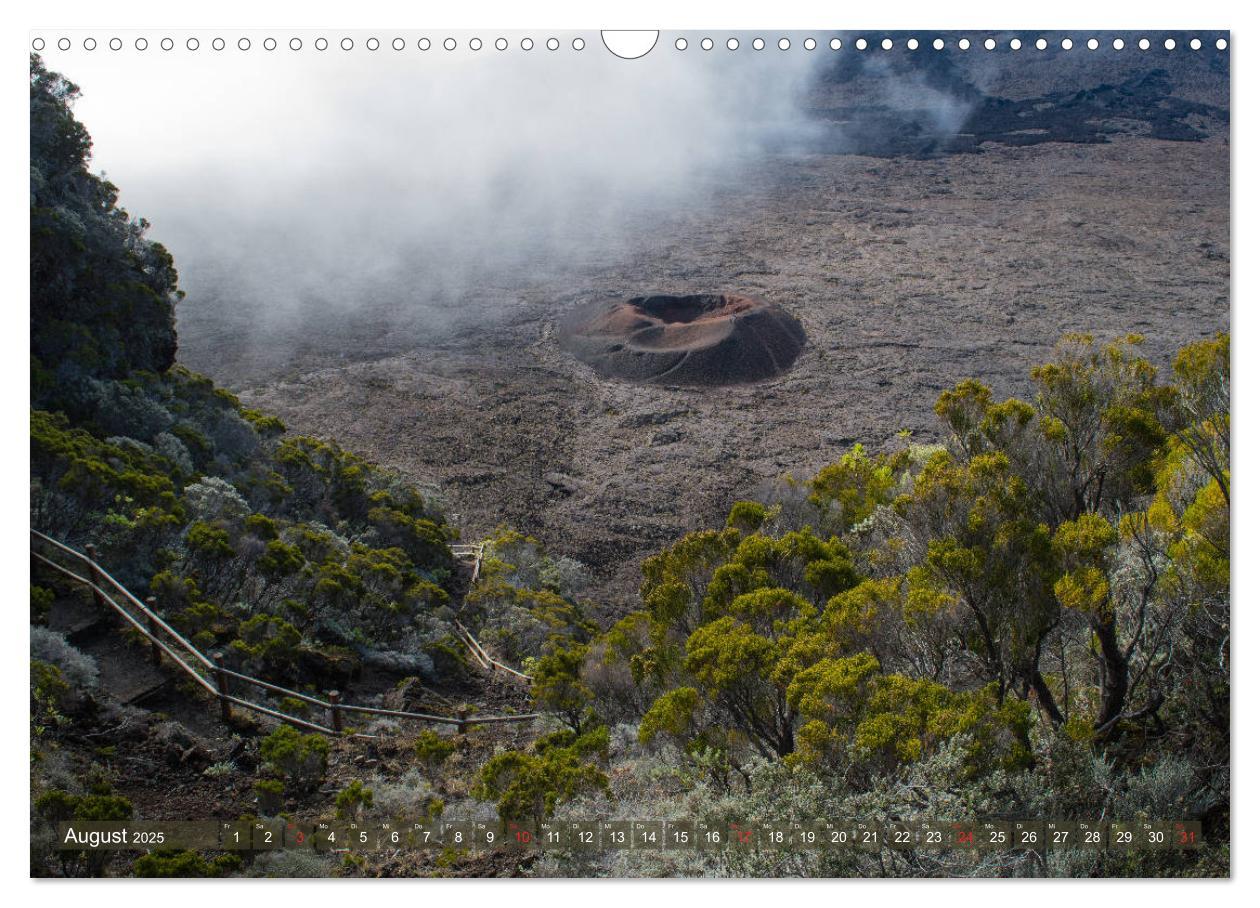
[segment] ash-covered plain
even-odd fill
[[[599,579],[589,595],[612,615],[631,606],[639,587],[639,561],[685,531],[720,522],[733,500],[754,495],[787,472],[807,478],[856,442],[882,450],[905,428],[920,442],[941,437],[932,409],[938,394],[964,377],[979,377],[1001,396],[1030,394],[1028,372],[1065,332],[1082,331],[1105,337],[1142,332],[1152,360],[1164,364],[1177,346],[1229,327],[1228,71],[1197,61],[1182,67],[1131,55],[1065,76],[1060,69],[986,70],[978,63],[924,79],[925,90],[969,99],[944,139],[906,143],[895,131],[922,120],[914,101],[887,97],[878,70],[841,71],[819,82],[810,100],[822,130],[805,145],[768,152],[696,203],[633,227],[634,242],[605,256],[520,268],[470,284],[441,319],[399,301],[313,312],[259,335],[227,302],[185,303],[180,322],[181,358],[301,432],[329,436],[439,491],[469,537],[510,525],[593,567]],[[789,368],[743,383],[628,382],[573,355],[559,337],[579,307],[608,306],[649,293],[702,296],[716,291],[772,303],[801,325],[806,341]],[[985,121],[1003,135],[976,133]]]

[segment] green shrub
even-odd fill
[[[191,551],[208,558],[216,559],[231,558],[234,554],[234,550],[231,544],[229,534],[224,530],[199,521],[190,525],[186,534],[186,541]]]
[[[258,800],[260,812],[265,815],[275,815],[282,809],[284,802],[284,782],[274,779],[262,779],[255,782],[253,787]]]
[[[738,529],[745,534],[749,534],[759,531],[770,515],[769,509],[765,505],[751,501],[738,501],[732,506],[727,519],[727,526]]]
[[[373,807],[373,793],[371,789],[364,787],[361,781],[353,780],[347,787],[337,794],[335,801],[338,817],[347,820],[357,820],[363,809]]]
[[[49,663],[32,658],[30,667],[31,722],[35,734],[42,734],[48,727],[65,725],[69,721],[62,711],[66,708],[70,692],[70,686],[65,680],[60,669]]]
[[[307,701],[295,697],[285,696],[279,702],[280,710],[291,715],[295,715],[302,718],[310,713],[310,705]]]
[[[132,866],[132,876],[143,878],[208,878],[221,877],[241,869],[242,861],[238,855],[226,854],[207,860],[196,852],[185,850],[165,850],[152,852],[137,859]]]
[[[441,766],[455,751],[456,745],[450,738],[442,736],[427,728],[419,734],[413,749],[417,757],[430,776],[436,776]]]
[[[245,518],[244,524],[246,531],[260,539],[271,540],[278,538],[278,530],[275,521],[263,513],[254,513]]]
[[[260,753],[268,768],[285,780],[287,786],[294,791],[310,790],[322,780],[327,768],[327,761],[330,748],[327,740],[319,734],[302,734],[292,727],[285,725],[279,727],[264,739],[260,747]]]
[[[41,586],[30,584],[30,619],[32,624],[41,624],[46,621],[55,598],[53,591]]]
[[[567,731],[545,736],[536,742],[531,752],[509,751],[495,755],[481,769],[471,792],[474,797],[495,801],[501,820],[528,820],[539,823],[553,815],[558,804],[583,794],[609,791],[608,777],[589,759],[606,754],[609,740],[607,728],[601,727],[579,736]]]
[[[283,619],[269,615],[258,614],[242,623],[239,628],[240,638],[232,642],[231,649],[243,657],[273,668],[291,666],[295,660],[302,637],[296,628]]]
[[[260,571],[266,576],[273,579],[283,578],[295,574],[304,566],[305,562],[300,550],[297,546],[284,543],[276,539],[271,539],[266,545],[263,555],[259,557],[257,564]]]
[[[567,648],[557,646],[537,660],[533,667],[531,692],[535,703],[540,710],[556,713],[575,731],[581,731],[584,722],[590,718],[593,693],[581,678],[581,672],[589,647],[580,645]]]
[[[35,812],[53,824],[72,820],[93,821],[120,821],[130,819],[134,813],[130,799],[110,793],[107,786],[101,786],[101,790],[84,795],[76,795],[57,789],[46,791],[34,800],[33,807]]]

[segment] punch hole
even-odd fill
[[[161,40],[160,46],[163,51],[169,51],[173,49],[174,45],[173,40],[168,37]]]
[[[43,39],[38,37],[32,40],[32,48],[36,51],[43,51],[45,47],[45,43]]]
[[[1165,40],[1164,45],[1165,49],[1170,51],[1175,49],[1176,44],[1175,39],[1169,38]]]
[[[354,43],[352,39],[346,37],[341,40],[340,45],[341,49],[348,52],[353,49]]]
[[[892,39],[886,38],[882,40],[881,45],[882,49],[886,51],[891,50],[893,46]]]
[[[757,51],[764,49],[765,43],[762,38],[758,37],[752,41],[752,48]]]
[[[272,38],[268,38],[264,40],[263,45],[264,49],[268,51],[274,51],[277,46],[277,42]]]
[[[782,51],[786,51],[790,48],[791,44],[790,40],[785,37],[778,40],[778,48]]]
[[[1197,51],[1201,49],[1202,43],[1198,37],[1191,39],[1190,44],[1191,49]]]
[[[733,51],[738,49],[739,45],[739,41],[735,38],[731,37],[726,43],[727,50]]]
[[[1099,41],[1095,38],[1089,38],[1086,43],[1087,48],[1092,51],[1097,50],[1099,46]]]
[[[855,43],[855,48],[860,51],[863,51],[867,48],[868,44],[865,38],[858,38]]]
[[[1140,50],[1145,51],[1149,49],[1151,45],[1150,40],[1144,37],[1138,40],[1138,46]]]
[[[962,50],[967,51],[970,47],[970,41],[966,38],[961,38],[958,43],[958,47]]]
[[[499,51],[506,51],[509,45],[508,42],[505,38],[501,37],[495,40],[495,48]]]
[[[237,43],[238,49],[242,51],[248,51],[251,46],[251,42],[246,38],[240,38]]]
[[[531,50],[533,47],[533,40],[527,37],[522,39],[520,47],[521,46],[522,50],[527,51]]]
[[[803,42],[803,46],[806,51],[813,51],[817,47],[817,43],[815,39],[810,37]]]
[[[996,48],[996,42],[993,38],[989,38],[984,41],[984,46],[986,50],[991,51]]]
[[[909,38],[906,43],[907,48],[912,51],[919,49],[919,43],[918,39],[914,38]]]
[[[659,38],[659,32],[652,30],[606,30],[601,32],[601,39],[608,50],[616,56],[627,60],[641,58],[653,50]]]
[[[1061,48],[1064,50],[1071,50],[1073,46],[1073,41],[1069,38],[1064,38],[1061,43]]]
[[[224,51],[226,44],[223,38],[214,38],[211,45],[213,50],[218,51]]]
[[[582,51],[585,46],[585,41],[581,37],[573,38],[571,45],[574,51]]]
[[[449,52],[455,50],[457,46],[457,42],[454,38],[448,37],[443,42],[443,48]]]
[[[707,37],[702,40],[700,45],[702,50],[709,51],[713,49],[714,43],[712,39]]]
[[[1009,43],[1009,46],[1012,51],[1019,51],[1022,47],[1022,42],[1017,38],[1012,38]]]
[[[299,38],[295,37],[289,40],[289,46],[292,51],[301,51],[303,44]],[[395,49],[402,49],[399,47]]]
[[[70,43],[69,38],[64,38],[59,39],[57,43],[57,47],[62,51],[66,51],[70,49]]]
[[[109,45],[110,49],[114,51],[118,51],[122,49],[123,43],[119,38],[115,37],[110,39]]]
[[[1223,38],[1219,38],[1215,43],[1216,49],[1222,51],[1228,48],[1228,41]]]
[[[367,50],[371,51],[375,51],[379,49],[380,45],[379,41],[374,37],[367,39],[365,45]]]
[[[553,37],[547,40],[546,44],[548,51],[553,51],[558,50],[559,46],[559,40]]]
[[[475,37],[470,40],[469,44],[469,48],[473,51],[479,51],[483,45],[481,40]]]
[[[935,38],[932,43],[933,48],[938,51],[943,50],[945,46],[944,40],[940,38]]]
[[[1116,38],[1113,42],[1113,48],[1118,51],[1123,50],[1125,45],[1124,41],[1120,38]]]
[[[688,43],[685,38],[679,37],[674,43],[675,48],[679,51],[684,51],[688,48]]]
[[[1048,46],[1048,41],[1044,38],[1038,38],[1035,43],[1035,47],[1039,50],[1046,50]]]
[[[89,37],[84,40],[83,45],[84,49],[88,51],[92,51],[96,49],[97,43],[94,38]]]

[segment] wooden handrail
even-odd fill
[[[96,574],[109,582],[111,586],[128,599],[142,612],[177,641],[207,668],[213,668],[213,663],[202,654],[187,640],[148,607],[102,567],[86,555],[32,528],[31,533],[42,540],[88,565]]]
[[[532,677],[509,666],[494,658],[487,653],[472,633],[457,619],[453,619],[462,640],[474,657],[483,667],[493,671],[502,671],[528,683],[532,683]]]
[[[543,718],[541,713],[495,716],[467,716],[451,717],[332,702],[274,684],[227,668],[204,654],[90,557],[31,527],[32,536],[88,566],[92,578],[82,576],[42,555],[32,547],[31,556],[55,571],[91,589],[95,597],[118,614],[134,629],[158,648],[201,687],[225,704],[233,704],[296,726],[329,735],[339,735],[337,730],[230,693],[227,689],[225,679],[230,678],[328,710],[336,725],[340,723],[337,711],[386,716],[454,726],[461,730],[476,724],[518,723]],[[216,682],[207,678],[157,634],[158,630],[165,631],[185,653],[215,677]],[[104,581],[142,614],[142,621],[125,608],[94,578]],[[458,628],[472,640],[471,645],[465,640],[465,645],[481,647],[457,621]],[[372,739],[380,736],[354,732],[350,737]],[[494,663],[513,674],[528,677],[499,663]]]
[[[162,649],[168,656],[197,682],[212,693],[216,693],[214,686],[189,665],[164,642],[152,635],[142,624],[123,608],[107,593],[93,582],[55,563],[36,552],[31,552],[34,557],[60,573],[89,587],[137,630]]]
[[[527,683],[532,683],[532,677],[501,662],[488,654],[473,634],[461,623],[456,618],[455,623],[459,637],[474,658],[484,669],[504,672]],[[452,553],[455,557],[466,557],[471,556],[475,559],[470,583],[475,584],[478,578],[486,544],[486,542],[467,544],[461,544],[450,546]]]
[[[451,553],[455,558],[473,556],[473,568],[469,585],[477,583],[484,555],[485,542],[468,544],[458,544],[450,546]]]

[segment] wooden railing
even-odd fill
[[[485,543],[473,543],[469,544],[456,544],[449,547],[453,556],[457,558],[473,558],[473,568],[470,582],[470,586],[476,583],[479,577],[484,553]]]
[[[459,637],[474,659],[482,668],[494,673],[500,672],[515,680],[530,684],[533,680],[531,676],[511,667],[489,655],[476,638],[457,618],[454,622]],[[455,558],[473,559],[473,567],[470,585],[475,584],[479,576],[485,549],[485,542],[480,543],[451,545],[451,551]]]
[[[474,658],[482,667],[492,672],[501,672],[516,680],[532,683],[532,677],[501,662],[489,655],[475,638],[462,623],[455,619],[454,623],[459,636]]]
[[[341,703],[339,691],[327,691],[326,699],[299,692],[226,668],[221,652],[207,656],[157,614],[153,597],[144,603],[98,564],[94,547],[88,544],[84,554],[32,528],[32,558],[54,571],[89,588],[99,608],[111,610],[150,643],[154,663],[160,663],[163,656],[219,702],[222,720],[230,721],[234,705],[298,727],[329,735],[346,735],[345,714],[360,714],[454,726],[461,733],[474,725],[518,723],[543,718],[541,713],[497,716],[474,716],[461,709],[455,717]],[[283,712],[236,693],[243,688],[251,687],[300,701],[326,713],[328,725]],[[491,660],[469,632],[456,621],[460,637],[483,665],[492,664],[524,679],[529,677]],[[77,563],[87,576],[80,574],[36,550],[41,545]],[[377,735],[355,732],[347,736],[357,738],[373,738]]]

